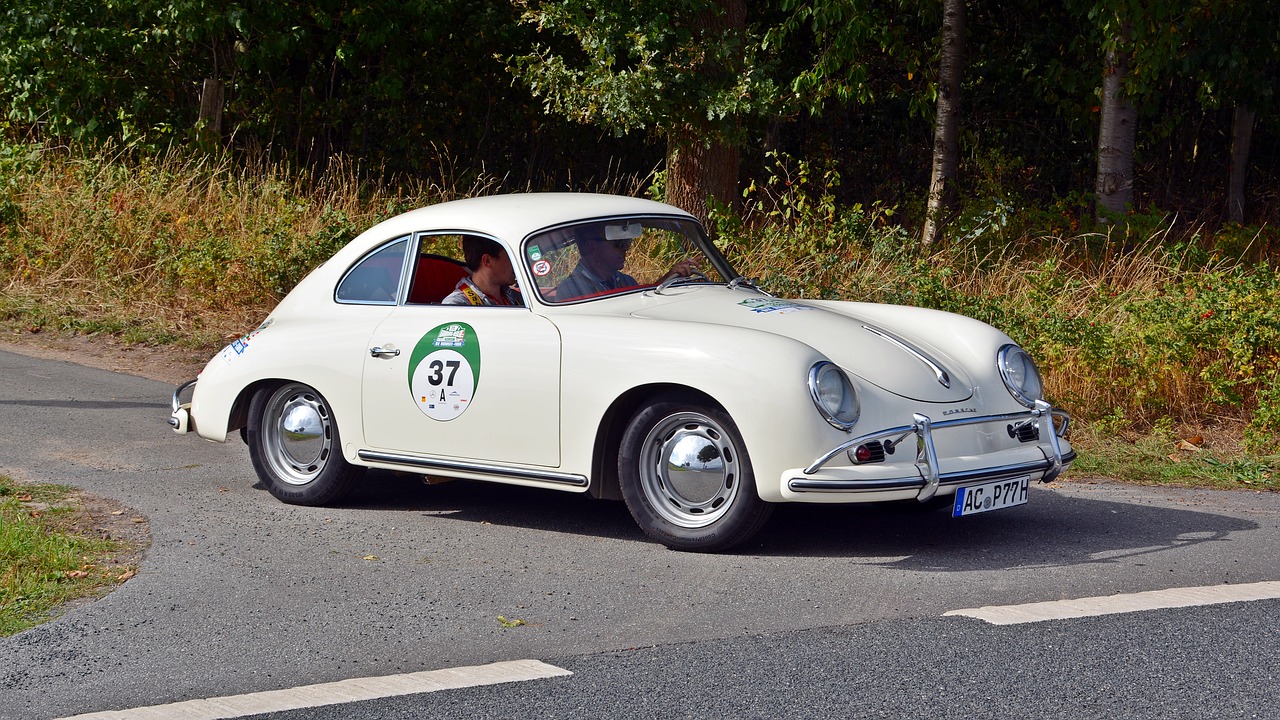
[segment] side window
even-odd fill
[[[470,274],[462,259],[461,236],[456,234],[430,235],[422,234],[419,239],[419,250],[411,271],[412,279],[406,302],[410,304],[437,304],[446,296],[453,292],[459,281]]]
[[[398,296],[405,258],[410,238],[406,236],[390,242],[362,259],[351,268],[338,285],[335,297],[338,302],[368,304],[395,304]]]

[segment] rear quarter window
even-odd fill
[[[353,265],[340,282],[335,293],[336,301],[344,303],[369,304],[396,304],[403,275],[404,261],[409,241],[407,236],[392,241],[369,254]]]

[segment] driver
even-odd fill
[[[608,240],[604,236],[602,227],[592,227],[578,231],[576,240],[579,250],[579,262],[574,271],[557,286],[555,296],[559,300],[567,300],[615,289],[639,285],[635,278],[621,271],[633,240],[626,238]],[[670,271],[655,282],[656,285],[673,277],[686,277],[700,271],[696,260],[686,259],[674,264]]]

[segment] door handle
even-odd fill
[[[384,358],[389,357],[397,357],[400,353],[400,349],[385,349],[380,346],[375,346],[370,351],[371,357],[380,357]]]

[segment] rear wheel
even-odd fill
[[[288,383],[281,386],[261,390],[252,398],[245,438],[256,473],[273,496],[286,503],[312,506],[328,504],[341,498],[364,472],[364,468],[352,465],[343,458],[338,427],[326,400],[315,389],[300,383]]]
[[[750,462],[740,434],[729,416],[717,407],[665,395],[636,412],[622,437],[618,470],[623,497],[635,521],[651,537],[673,549],[706,552],[724,550],[744,542],[758,532],[772,514],[773,506],[759,499]]]

